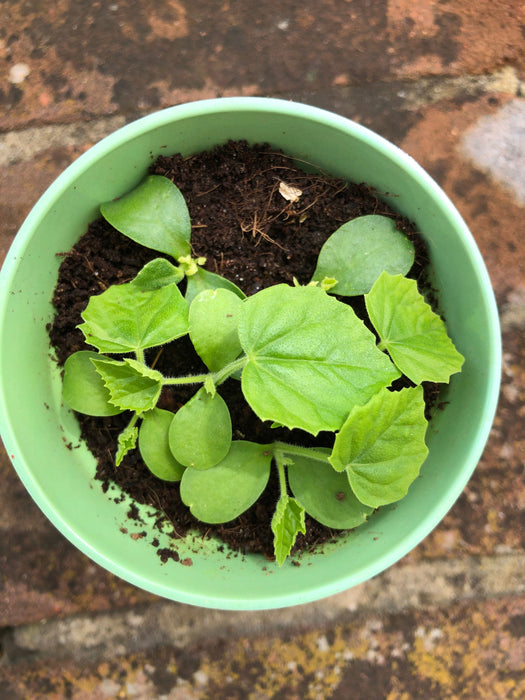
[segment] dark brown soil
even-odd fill
[[[211,151],[184,158],[179,155],[158,158],[149,171],[167,176],[180,188],[187,202],[192,222],[192,247],[195,256],[205,256],[207,268],[233,281],[249,295],[265,287],[282,282],[291,283],[294,277],[306,284],[314,271],[317,255],[325,239],[343,223],[357,216],[380,213],[392,216],[416,246],[416,261],[410,275],[420,279],[427,261],[424,245],[408,221],[388,208],[367,185],[350,184],[319,174],[307,174],[283,154],[274,152],[267,146],[249,147],[245,142],[232,142]],[[158,516],[158,522],[171,521],[174,538],[182,536],[191,528],[216,535],[234,549],[243,552],[263,552],[269,559],[274,555],[270,522],[278,495],[275,474],[257,503],[233,522],[210,527],[195,520],[180,500],[178,486],[161,481],[152,475],[143,463],[137,450],[130,453],[118,469],[113,464],[117,436],[129,421],[129,414],[100,419],[78,414],[82,435],[98,461],[96,477],[105,491],[113,481],[137,502],[150,504]],[[50,330],[50,338],[60,365],[73,352],[86,348],[81,332],[76,329],[89,298],[113,284],[129,281],[146,262],[159,254],[136,244],[119,233],[102,219],[94,222],[72,250],[64,255],[53,302],[57,313]],[[322,434],[316,439],[299,431],[276,431],[256,418],[242,396],[239,382],[231,378],[219,388],[232,411],[233,438],[265,442],[281,439],[303,444],[329,444]],[[203,372],[205,368],[187,339],[180,339],[163,348],[150,351],[148,359],[159,371],[172,376]],[[295,549],[308,549],[337,535],[307,516],[307,535],[298,537]],[[194,388],[170,388],[163,390],[160,407],[176,410],[195,392]],[[290,203],[278,192],[281,180],[303,192],[297,203]],[[157,551],[162,560],[178,559],[175,541],[172,556],[165,549]],[[356,313],[364,315],[359,302],[353,302]],[[137,510],[131,507],[129,517],[137,519]]]

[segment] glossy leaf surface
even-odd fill
[[[62,391],[64,401],[72,409],[81,413],[93,416],[111,416],[121,413],[123,409],[119,408],[110,402],[110,394],[102,378],[93,364],[92,359],[101,359],[101,355],[93,351],[79,351],[68,357],[64,366],[64,375]]]
[[[226,289],[236,294],[241,299],[245,299],[246,296],[239,287],[232,282],[217,274],[209,271],[201,267],[199,267],[196,273],[187,278],[187,287],[185,295],[186,300],[191,303],[196,296],[201,292],[207,290]]]
[[[230,448],[232,437],[231,419],[227,405],[218,393],[210,394],[203,386],[190,400],[177,411],[171,423],[169,434],[169,443],[171,451],[176,460],[182,464],[197,469],[204,470],[209,469],[219,463],[227,454]]]
[[[315,272],[312,279],[320,282],[325,278],[334,278],[338,282],[330,289],[331,293],[347,296],[354,296],[368,293],[383,270],[387,270],[391,274],[407,274],[413,264],[415,255],[414,246],[405,235],[397,229],[394,221],[389,217],[378,215],[366,215],[354,219],[344,224],[327,239],[320,252]]]
[[[309,459],[302,456],[293,455],[293,464],[288,467],[288,477],[291,491],[309,515],[325,526],[335,529],[350,529],[361,525],[374,510],[360,502],[353,492],[346,474],[336,472],[329,463]],[[330,455],[330,450],[326,450],[327,456]]]
[[[195,349],[210,371],[217,371],[236,358],[242,350],[238,336],[238,322],[240,307],[243,302],[236,294],[226,289],[204,290],[194,298],[189,308],[189,335]]]
[[[181,482],[181,497],[194,516],[203,522],[210,523],[228,522],[237,517],[255,503],[265,488],[269,478],[272,456],[271,450],[266,446],[244,441],[234,441],[228,454],[219,464],[212,468],[204,471],[189,468],[184,472]]]
[[[185,467],[176,461],[169,447],[169,429],[174,415],[171,411],[155,408],[144,414],[140,428],[138,441],[140,453],[149,470],[156,476],[162,480],[175,482],[180,480],[184,471]]]
[[[166,177],[155,175],[150,175],[134,189],[117,200],[102,204],[100,210],[103,216],[114,228],[141,245],[170,255],[176,259],[190,253],[191,222],[185,200],[179,189]]]

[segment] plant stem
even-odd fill
[[[247,356],[245,354],[239,358],[233,361],[221,369],[211,375],[216,386],[220,384],[231,375],[238,370],[243,368],[246,364],[248,360]]]
[[[277,441],[273,443],[274,455],[277,463],[277,454],[280,453],[281,455],[286,454],[300,456],[316,461],[327,463],[329,463],[329,455],[314,448],[305,447],[292,445],[284,442]]]
[[[243,368],[247,361],[247,356],[243,356],[230,363],[216,372],[206,374],[194,375],[183,377],[164,378],[163,383],[165,385],[174,385],[193,384],[204,383],[208,377],[211,377],[215,386],[219,385],[236,371]]]
[[[199,375],[193,375],[182,377],[164,378],[163,383],[165,385],[173,385],[194,384],[203,383],[210,374],[203,374]]]
[[[127,427],[129,428],[134,426],[139,418],[142,417],[142,412],[140,411],[136,411],[130,421]]]
[[[277,468],[279,477],[279,481],[281,496],[284,496],[287,492],[286,477],[285,472],[286,460],[283,453],[281,449],[276,448],[277,443],[274,443],[274,458]]]

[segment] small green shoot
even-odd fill
[[[276,560],[279,566],[282,566],[287,556],[289,555],[299,533],[306,534],[305,521],[305,509],[296,499],[291,497],[287,494],[283,493],[278,502],[271,524],[271,528],[274,535],[274,549]]]
[[[305,533],[306,514],[332,529],[351,529],[364,523],[375,508],[401,499],[418,476],[428,451],[425,441],[427,424],[421,381],[448,383],[451,375],[461,370],[463,359],[448,336],[444,322],[428,306],[413,280],[404,277],[414,262],[414,247],[387,216],[362,216],[340,227],[323,245],[313,279],[307,286],[279,284],[247,297],[235,284],[204,268],[205,258],[191,255],[191,224],[182,193],[166,178],[151,176],[130,193],[101,207],[102,213],[115,228],[134,240],[174,259],[155,258],[131,280],[90,298],[80,326],[87,344],[97,349],[77,352],[65,361],[63,398],[72,409],[93,416],[110,416],[128,410],[131,419],[119,438],[114,462],[124,468],[124,456],[137,446],[146,465],[158,478],[180,483],[180,496],[196,518],[206,523],[230,522],[252,506],[266,488],[273,463],[278,475],[280,492],[271,524],[276,562],[283,566],[300,533]],[[273,426],[332,436],[331,447],[306,447],[277,440],[267,446],[233,438],[230,410],[221,394],[221,385],[229,379],[240,380],[245,401],[256,415]],[[148,350],[187,335],[208,371],[194,376],[167,377],[147,363]],[[174,413],[157,407],[162,388],[195,385],[195,395]],[[364,295],[370,322],[379,336],[379,342],[351,308],[331,294],[342,296]],[[417,386],[394,391],[391,384],[403,375]],[[184,296],[177,285],[186,282]]]

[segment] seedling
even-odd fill
[[[101,207],[102,215],[124,235],[167,256],[150,261],[131,282],[114,286],[89,300],[80,326],[87,344],[96,349],[72,354],[65,363],[63,397],[72,410],[104,417],[128,411],[131,420],[119,437],[115,460],[118,467],[127,453],[137,446],[147,467],[160,479],[180,482],[181,498],[196,518],[209,524],[232,521],[257,501],[267,485],[273,463],[279,477],[280,495],[271,524],[276,561],[282,566],[300,532],[305,532],[305,513],[332,529],[350,529],[362,524],[375,508],[399,500],[407,493],[428,453],[425,437],[427,427],[422,381],[447,383],[451,375],[460,371],[463,359],[449,338],[443,320],[432,311],[417,288],[416,282],[405,277],[414,262],[414,247],[386,216],[364,216],[342,225],[322,246],[313,280],[270,286],[247,298],[235,284],[204,269],[205,259],[191,257],[191,221],[181,191],[165,177],[150,176],[132,192]],[[243,395],[256,416],[278,428],[299,429],[316,437],[320,431],[332,434],[332,447],[307,447],[278,440],[263,445],[245,440],[233,440],[229,407],[221,395],[221,385],[226,381],[240,381]],[[208,371],[195,376],[167,377],[147,364],[145,351],[187,335]],[[174,414],[156,407],[163,386],[196,385],[195,395]],[[367,312],[377,337],[336,294],[340,296],[364,295]],[[412,381],[410,387],[395,391],[390,387],[402,374]],[[178,288],[186,280],[185,296]]]

